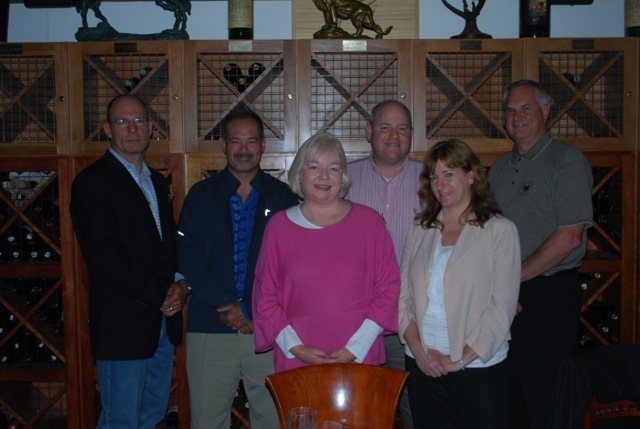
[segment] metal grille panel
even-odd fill
[[[252,110],[262,118],[265,129],[265,138],[284,140],[285,131],[284,112],[284,73],[282,53],[253,52],[248,54],[238,53],[199,53],[197,61],[198,124],[198,140],[219,140],[221,136],[220,124],[223,118],[233,109],[244,108]]]
[[[462,52],[440,52],[426,54],[426,132],[427,138],[443,139],[454,138],[489,138],[493,139],[506,138],[506,132],[504,128],[504,117],[501,96],[503,89],[511,82],[511,54],[507,52],[470,53]]]
[[[362,52],[354,53],[334,53],[316,52],[311,59],[311,130],[313,134],[328,130],[341,139],[355,139],[364,137],[363,123],[369,119],[369,113],[376,104],[387,99],[397,98],[398,75],[397,52],[381,53]]]
[[[0,114],[0,143],[56,143],[55,82],[55,71],[54,60],[52,56],[0,56],[0,100],[2,107]]]
[[[539,59],[539,81],[551,94],[553,101],[550,121],[555,136],[559,138],[620,138],[623,134],[624,92],[624,59],[623,52],[610,51],[606,52],[541,52]]]
[[[169,105],[170,96],[169,91],[169,71],[168,56],[161,54],[128,54],[124,55],[84,55],[83,60],[84,113],[84,134],[85,142],[108,141],[101,128],[106,116],[107,105],[115,96],[128,93],[138,96],[147,104],[153,128],[152,140],[170,140]]]

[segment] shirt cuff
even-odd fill
[[[382,333],[383,329],[373,321],[369,319],[365,319],[359,329],[355,332],[346,345],[345,348],[351,352],[356,358],[355,363],[362,363],[367,355],[370,349],[378,336]]]
[[[248,312],[244,301],[241,301],[240,303],[240,307],[242,311],[243,314],[248,321],[252,321],[252,318],[250,317]]]
[[[292,359],[296,357],[289,351],[294,347],[303,344],[295,331],[291,326],[292,325],[287,325],[278,335],[276,339],[276,343],[288,359]]]

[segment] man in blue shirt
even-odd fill
[[[187,370],[189,383],[192,429],[227,429],[230,424],[230,410],[241,375],[248,398],[252,427],[258,429],[272,429],[280,426],[274,402],[264,382],[264,377],[274,372],[272,352],[255,354],[252,314],[252,291],[255,267],[265,226],[272,215],[299,202],[288,186],[260,169],[260,161],[265,148],[264,128],[259,116],[248,110],[233,110],[222,122],[222,149],[227,159],[227,167],[219,173],[193,186],[187,196],[180,216],[178,239],[178,258],[181,271],[192,288],[187,329]]]

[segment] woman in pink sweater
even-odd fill
[[[382,334],[397,331],[398,302],[400,275],[392,241],[381,215],[367,207],[345,200],[350,182],[345,154],[340,141],[330,133],[321,133],[306,141],[294,159],[289,174],[290,187],[304,200],[301,204],[273,216],[266,228],[256,270],[253,301],[256,348],[258,352],[274,348],[275,370],[279,371],[311,364],[342,362],[385,363]]]

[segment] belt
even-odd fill
[[[551,273],[544,273],[539,276],[540,277],[554,277],[567,275],[572,274],[578,271],[577,267],[572,269],[568,269],[555,272]]]

